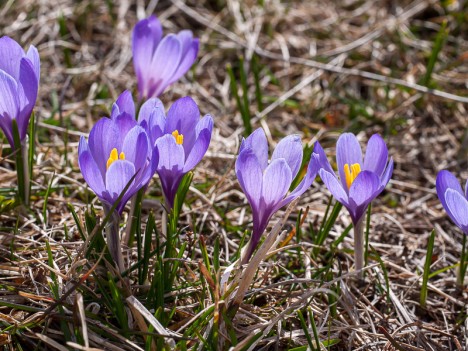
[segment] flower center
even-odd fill
[[[172,132],[172,134],[174,137],[176,141],[176,144],[182,145],[183,143],[184,138],[182,134],[179,134],[178,130],[176,130]]]
[[[357,163],[350,165],[345,163],[344,168],[346,182],[348,189],[349,189],[356,178],[361,171],[361,167],[359,163]]]
[[[119,156],[117,149],[118,148],[113,148],[107,161],[106,168],[107,169],[109,168],[112,163],[119,159],[121,160],[125,160],[125,156],[124,152],[121,152]]]

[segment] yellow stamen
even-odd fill
[[[349,189],[356,178],[361,171],[360,163],[356,163],[351,165],[351,168],[348,163],[344,165],[344,170],[346,182],[348,189]]]
[[[112,163],[119,159],[121,160],[125,160],[125,156],[124,152],[121,152],[119,156],[117,149],[118,148],[113,148],[107,161],[106,168],[107,169],[109,168]]]
[[[179,134],[178,130],[175,130],[172,134],[174,137],[176,141],[176,144],[182,145],[183,143],[183,139],[184,139],[182,134]]]

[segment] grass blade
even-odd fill
[[[420,293],[420,304],[422,308],[426,308],[427,292],[428,288],[427,287],[431,264],[432,262],[433,249],[435,236],[435,230],[433,229],[431,233],[429,238],[428,245],[426,253],[426,258],[424,268],[423,276],[423,280]]]

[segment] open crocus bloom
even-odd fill
[[[13,130],[12,121],[14,118],[17,122],[20,139],[22,142],[26,135],[31,114],[37,98],[39,80],[40,76],[40,64],[39,55],[37,50],[32,44],[26,54],[19,44],[11,38],[5,36],[0,39],[0,126],[7,138],[10,145],[14,148]]]
[[[139,121],[140,125],[147,131],[151,143],[154,147],[152,164],[159,176],[168,209],[173,208],[175,196],[183,176],[197,165],[205,154],[210,144],[213,125],[212,116],[206,115],[200,119],[200,111],[192,98],[185,97],[177,100],[170,108],[166,117],[161,102],[157,99],[150,99],[140,108]]]
[[[465,192],[462,191],[462,188],[455,176],[446,170],[443,170],[438,173],[436,180],[436,186],[437,194],[444,208],[452,220],[464,233],[468,235],[468,180],[465,186]]]
[[[241,187],[245,194],[252,209],[253,221],[253,232],[243,259],[244,264],[248,261],[255,249],[273,214],[281,208],[300,196],[309,188],[316,176],[320,165],[316,162],[309,162],[306,174],[298,186],[291,192],[287,194],[292,183],[299,171],[302,163],[303,151],[301,140],[298,135],[291,135],[282,139],[276,147],[269,163],[268,143],[263,129],[257,129],[248,137],[242,141],[235,168],[237,177]]]
[[[136,25],[133,31],[133,58],[135,70],[137,76],[140,99],[144,99],[159,96],[168,86],[176,81],[184,75],[190,68],[194,62],[197,56],[199,47],[199,42],[197,38],[193,38],[192,32],[188,30],[184,30],[176,34],[169,34],[163,38],[163,32],[162,27],[158,19],[151,15],[149,18],[139,21]]]
[[[339,178],[335,174],[327,159],[323,149],[319,146],[315,148],[313,156],[320,162],[321,166],[319,173],[321,178],[334,197],[348,209],[354,224],[358,223],[362,218],[368,206],[372,201],[376,197],[382,192],[389,181],[393,171],[393,158],[388,163],[388,152],[387,147],[383,139],[376,133],[369,139],[364,160],[359,143],[354,135],[350,133],[344,133],[339,138],[337,143],[336,156]]]
[[[115,208],[120,215],[129,199],[141,188],[148,183],[154,172],[151,166],[151,159],[152,149],[146,132],[135,120],[131,115],[124,111],[119,114],[115,113],[112,118],[102,118],[95,124],[90,133],[88,142],[82,136],[79,145],[79,166],[85,180],[89,186],[106,206],[111,207],[131,180],[131,184]]]

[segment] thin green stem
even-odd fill
[[[110,253],[120,273],[125,270],[123,257],[120,243],[119,230],[120,219],[118,214],[114,211],[111,215],[109,222],[106,226],[105,229],[107,244]],[[105,213],[107,217],[111,209],[106,205],[104,205]]]
[[[466,274],[467,268],[468,254],[467,235],[463,235],[462,249],[459,268],[458,267],[457,274],[457,285],[461,287],[462,289],[464,286],[464,279]]]
[[[21,148],[23,167],[24,194],[24,198],[23,200],[25,205],[29,207],[30,199],[30,168],[28,162],[29,158],[28,147],[29,145],[26,137],[21,144]]]

